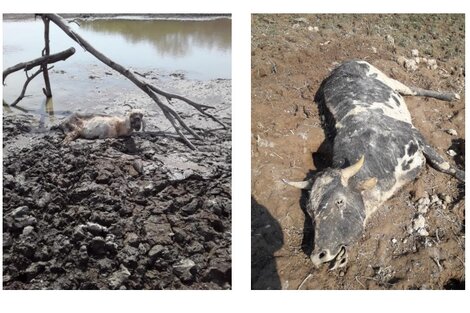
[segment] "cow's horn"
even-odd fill
[[[282,179],[283,183],[299,189],[309,189],[311,188],[313,184],[311,180],[301,181],[289,181],[285,179]]]
[[[357,174],[362,167],[364,163],[365,157],[364,159],[364,155],[362,155],[360,159],[354,164],[346,168],[341,170],[341,179],[343,186],[347,186],[348,182],[349,179],[356,174]]]

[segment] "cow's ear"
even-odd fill
[[[289,181],[285,179],[282,179],[283,182],[288,185],[292,186],[296,188],[303,189],[309,189],[312,187],[313,183],[313,181],[312,180],[300,181]]]
[[[377,185],[377,178],[375,177],[364,180],[358,183],[356,188],[360,191],[364,191],[369,190],[373,188]]]

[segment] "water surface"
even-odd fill
[[[80,26],[70,23],[71,27],[80,34],[97,49],[114,61],[124,66],[143,72],[150,70],[160,73],[164,76],[174,73],[182,73],[186,79],[206,80],[231,78],[231,19],[221,18],[206,20],[160,20],[111,18],[107,19],[79,20]],[[66,61],[55,63],[50,75],[55,107],[72,110],[67,104],[80,97],[87,99],[82,103],[90,103],[89,95],[98,89],[105,93],[121,88],[137,88],[88,53],[51,22],[50,31],[51,54],[61,51],[73,46],[77,52]],[[3,60],[4,68],[39,57],[44,45],[44,29],[42,20],[15,20],[3,22]],[[29,84],[27,97],[20,102],[21,106],[34,112],[44,110],[44,98],[42,94],[43,82],[42,76],[38,76]],[[24,73],[18,72],[7,77],[3,98],[8,102],[12,102],[19,95],[25,79]]]

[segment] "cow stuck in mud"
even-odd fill
[[[63,141],[64,144],[68,144],[72,141],[78,138],[93,139],[114,138],[128,136],[134,131],[145,130],[145,122],[143,119],[143,113],[141,110],[133,109],[124,116],[114,116],[99,114],[80,114],[76,113],[67,118],[67,119],[58,126],[53,127],[53,129],[60,129],[67,135]]]
[[[443,158],[426,141],[420,132],[413,126],[410,115],[402,96],[426,96],[448,101],[459,99],[457,94],[443,93],[417,88],[411,88],[387,76],[365,61],[349,61],[338,66],[322,84],[315,97],[317,103],[323,116],[326,136],[332,143],[332,166],[317,174],[313,180],[298,182],[283,181],[291,186],[309,190],[309,199],[306,208],[314,223],[315,235],[314,249],[310,257],[316,267],[323,263],[332,262],[331,269],[342,267],[347,264],[347,248],[359,240],[368,217],[405,185],[417,178],[427,161],[435,169],[453,176],[464,183],[465,178],[464,171],[454,167]]]

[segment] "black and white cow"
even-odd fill
[[[332,167],[320,172],[312,181],[296,182],[283,181],[297,188],[310,189],[307,211],[312,218],[315,230],[315,242],[314,249],[310,257],[315,266],[328,262],[334,262],[331,269],[347,265],[347,248],[360,238],[367,218],[385,201],[391,197],[402,187],[417,177],[427,161],[436,169],[464,181],[464,171],[452,166],[431,147],[420,133],[412,124],[411,117],[402,95],[428,96],[444,100],[459,99],[458,94],[442,93],[416,88],[410,88],[399,82],[390,78],[365,61],[348,61],[333,70],[329,77],[323,81],[315,99],[324,115],[327,135],[333,142]]]

